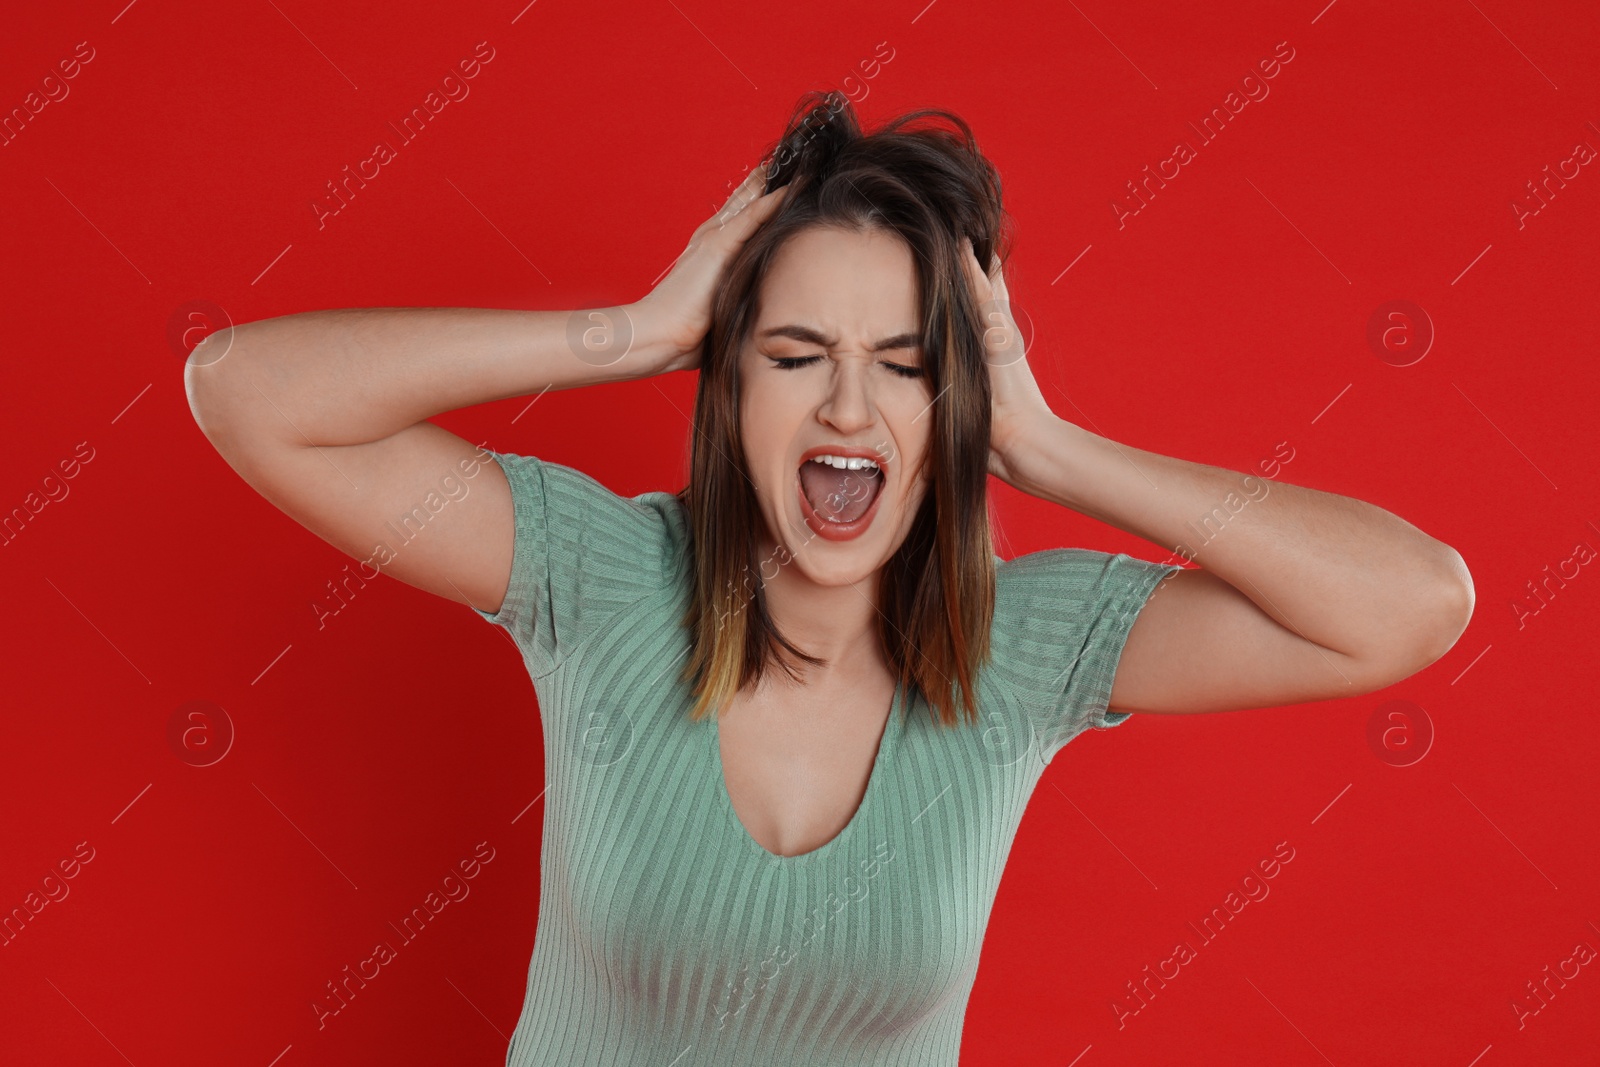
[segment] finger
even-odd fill
[[[990,273],[992,287],[997,299],[1009,303],[1009,298],[1008,288],[1004,276],[1004,271],[997,254],[992,257],[992,265]]]
[[[761,196],[760,189],[764,186],[767,169],[764,164],[757,164],[734,189],[725,202],[723,208],[719,213],[719,217],[730,217],[745,205]]]
[[[735,208],[732,214],[722,218],[719,222],[719,229],[733,224],[736,237],[741,239],[747,236],[769,218],[783,200],[791,185],[784,185],[778,189]]]
[[[970,238],[963,236],[961,240],[961,254],[962,266],[976,301],[981,306],[993,298],[992,284],[978,263]]]
[[[969,239],[962,237],[963,267],[971,285],[983,332],[982,341],[985,351],[985,360],[993,368],[1007,367],[1022,361],[1025,356],[1020,334],[1010,313],[1009,301],[1004,289],[1003,274],[997,274],[992,278],[981,268]]]

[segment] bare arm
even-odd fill
[[[196,349],[186,370],[186,384],[196,421],[224,459],[264,497],[335,547],[415,586],[490,611],[499,609],[510,576],[513,523],[509,488],[500,469],[466,441],[426,420],[440,412],[527,393],[624,379],[649,366],[650,352],[636,352],[605,367],[578,357],[567,345],[568,312],[458,309],[356,309],[305,313],[246,324],[210,338]]]
[[[310,312],[248,323],[212,336],[194,350],[184,379],[196,422],[226,461],[268,500],[332,545],[414,586],[493,613],[502,605],[511,573],[514,519],[509,487],[499,466],[463,439],[426,420],[443,412],[499,399],[693,368],[708,321],[710,292],[727,258],[776,207],[780,192],[755,201],[757,169],[720,211],[698,228],[678,262],[651,294],[627,306],[589,312],[458,309],[358,309]]]
[[[1020,435],[1014,468],[1021,484],[1036,494],[1193,557],[1203,568],[1180,571],[1158,584],[1130,631],[1114,681],[1112,709],[1151,712],[1198,712],[1263,707],[1355,696],[1394,684],[1439,659],[1465,630],[1474,606],[1473,583],[1459,553],[1394,514],[1365,501],[1151,453],[1101,437],[1063,420],[1051,419]],[[1210,540],[1198,541],[1195,530],[1206,530]]]
[[[1186,569],[1160,581],[1137,616],[1122,650],[1109,703],[1112,710],[1184,713],[1250,708],[1356,696],[1400,681],[1443,656],[1467,627],[1475,604],[1472,578],[1459,552],[1395,515],[1367,502],[1139,450],[1090,432],[1053,415],[1027,365],[999,263],[985,273],[968,246],[965,261],[975,301],[985,314],[985,342],[994,402],[990,471],[1026,493],[1061,504],[1196,560],[1204,569]]]

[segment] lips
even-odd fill
[[[820,446],[807,450],[803,457],[796,478],[797,494],[802,515],[811,531],[826,539],[836,541],[850,540],[863,534],[874,519],[886,480],[887,459],[878,450],[856,446]],[[833,462],[815,460],[818,456],[831,458]]]

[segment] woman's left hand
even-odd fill
[[[1012,462],[1018,445],[1030,430],[1055,417],[1028,365],[1021,335],[1011,313],[1008,292],[998,257],[994,257],[987,273],[980,267],[968,237],[962,237],[963,260],[972,293],[984,325],[983,343],[992,391],[991,444],[988,467],[991,474],[1015,485]]]

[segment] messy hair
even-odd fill
[[[792,660],[822,664],[779,632],[768,611],[756,556],[762,522],[741,440],[738,356],[757,320],[761,285],[783,244],[804,230],[823,225],[861,234],[874,230],[898,237],[913,251],[925,375],[934,395],[927,465],[930,487],[903,543],[884,566],[878,608],[878,635],[904,692],[919,692],[943,725],[976,721],[976,673],[987,660],[994,607],[995,569],[987,496],[991,395],[982,339],[984,323],[963,271],[961,237],[969,238],[979,263],[987,266],[1000,249],[1005,216],[997,171],[979,152],[967,123],[947,110],[923,109],[907,113],[864,135],[849,99],[836,91],[802,96],[778,142],[767,152],[765,193],[790,185],[782,203],[728,262],[712,302],[710,327],[702,343],[689,484],[678,494],[690,516],[693,588],[684,621],[693,648],[682,674],[696,696],[691,719],[718,712],[732,696],[776,664],[795,677]]]

